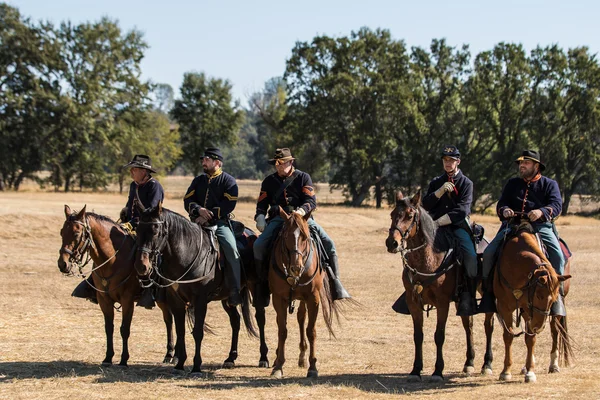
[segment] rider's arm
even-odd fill
[[[461,181],[460,187],[458,187],[458,197],[456,201],[456,205],[453,209],[448,212],[450,219],[453,224],[457,223],[465,219],[470,213],[471,205],[473,198],[473,184],[469,179],[465,179]]]
[[[547,194],[547,200],[546,205],[540,208],[543,214],[542,220],[549,222],[554,218],[560,215],[562,211],[562,199],[558,185],[556,181],[548,179],[548,186],[546,190]]]
[[[223,195],[219,202],[219,207],[213,207],[211,211],[213,212],[214,217],[218,219],[222,218],[226,216],[234,210],[237,202],[238,196],[238,188],[237,184],[235,180],[231,175],[227,175],[223,174],[223,189],[224,187]]]
[[[149,184],[147,197],[148,201],[146,208],[156,208],[164,199],[164,191],[160,183],[154,179],[146,183]]]
[[[510,208],[509,199],[510,199],[512,190],[511,183],[510,179],[505,185],[502,191],[502,193],[496,207],[497,214],[501,221],[503,221],[506,219],[503,215],[503,211],[507,208]]]
[[[305,212],[306,215],[311,212],[315,209],[317,204],[316,201],[316,197],[315,192],[313,186],[312,180],[309,174],[304,173],[302,177],[302,192],[301,190],[302,205],[298,208],[302,208]]]
[[[135,182],[131,182],[128,197],[127,204],[126,202],[127,214],[126,221],[122,222],[127,222],[131,220],[133,217],[133,203],[135,195]]]
[[[270,177],[270,176],[264,179],[261,185],[260,193],[258,198],[257,203],[256,211],[254,219],[256,219],[260,215],[266,215],[269,205],[270,200],[267,189],[268,183],[267,183]]]
[[[185,195],[184,198],[184,208],[186,212],[190,213],[190,211],[189,207],[191,203],[198,203],[198,200],[196,200],[196,190],[198,182],[200,178],[200,176],[199,176],[195,178],[194,179],[191,184],[187,190]]]

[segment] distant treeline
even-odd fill
[[[67,21],[57,26],[23,17],[16,8],[0,2],[0,187],[17,190],[25,178],[37,179],[40,184],[64,190],[105,187],[110,182],[126,183],[129,177],[119,168],[138,153],[149,154],[162,174],[175,170],[199,174],[204,147],[218,145],[225,153],[225,169],[238,178],[260,179],[272,171],[266,161],[277,147],[291,147],[300,167],[318,180],[344,190],[351,205],[358,206],[371,196],[373,187],[378,206],[398,189],[411,193],[442,172],[439,152],[444,144],[455,144],[462,152],[461,169],[473,180],[478,209],[494,204],[506,180],[516,173],[513,161],[524,148],[539,149],[549,175],[558,181],[565,201],[564,214],[574,193],[600,195],[600,64],[586,47],[564,50],[555,45],[539,47],[527,53],[520,44],[501,43],[472,57],[467,45],[452,48],[443,40],[433,40],[429,49],[408,46],[401,40],[393,40],[388,30],[363,28],[347,37],[316,36],[311,42],[296,42],[281,77],[270,79],[263,90],[251,96],[246,107],[233,99],[230,81],[195,72],[185,73],[177,100],[170,85],[141,81],[140,63],[148,46],[139,31],[122,32],[117,22],[106,17],[97,22],[74,25]],[[41,170],[51,171],[47,179],[36,178]]]

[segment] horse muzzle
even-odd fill
[[[138,276],[148,276],[152,269],[152,263],[150,259],[149,253],[145,252],[140,252],[139,256],[136,260],[134,264],[135,269]]]
[[[58,259],[57,261],[58,267],[61,273],[69,275],[73,274],[72,273],[72,263],[69,261],[64,259],[63,255],[61,255]]]
[[[391,236],[386,239],[386,246],[389,253],[393,253],[394,254],[399,252],[400,250],[399,243]]]

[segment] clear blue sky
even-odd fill
[[[269,78],[283,74],[285,63],[296,41],[310,41],[315,35],[344,36],[364,26],[389,29],[395,39],[403,39],[408,46],[428,46],[432,38],[446,38],[450,45],[470,44],[472,54],[492,48],[498,42],[520,42],[529,50],[537,46],[557,43],[565,48],[586,45],[596,54],[600,50],[600,2],[572,0],[520,1],[449,0],[445,1],[356,0],[254,1],[146,0],[8,0],[7,2],[34,20],[47,19],[57,23],[64,20],[75,22],[94,21],[105,15],[118,20],[122,29],[137,29],[142,31],[150,47],[142,63],[143,77],[154,82],[171,84],[177,96],[184,72],[201,70],[211,76],[227,79],[232,83],[234,96],[246,104],[248,95],[261,89]]]

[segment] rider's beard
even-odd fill
[[[530,180],[534,178],[537,172],[535,167],[530,168],[532,169],[524,168],[526,169],[519,169],[519,174],[521,178],[526,180]]]

